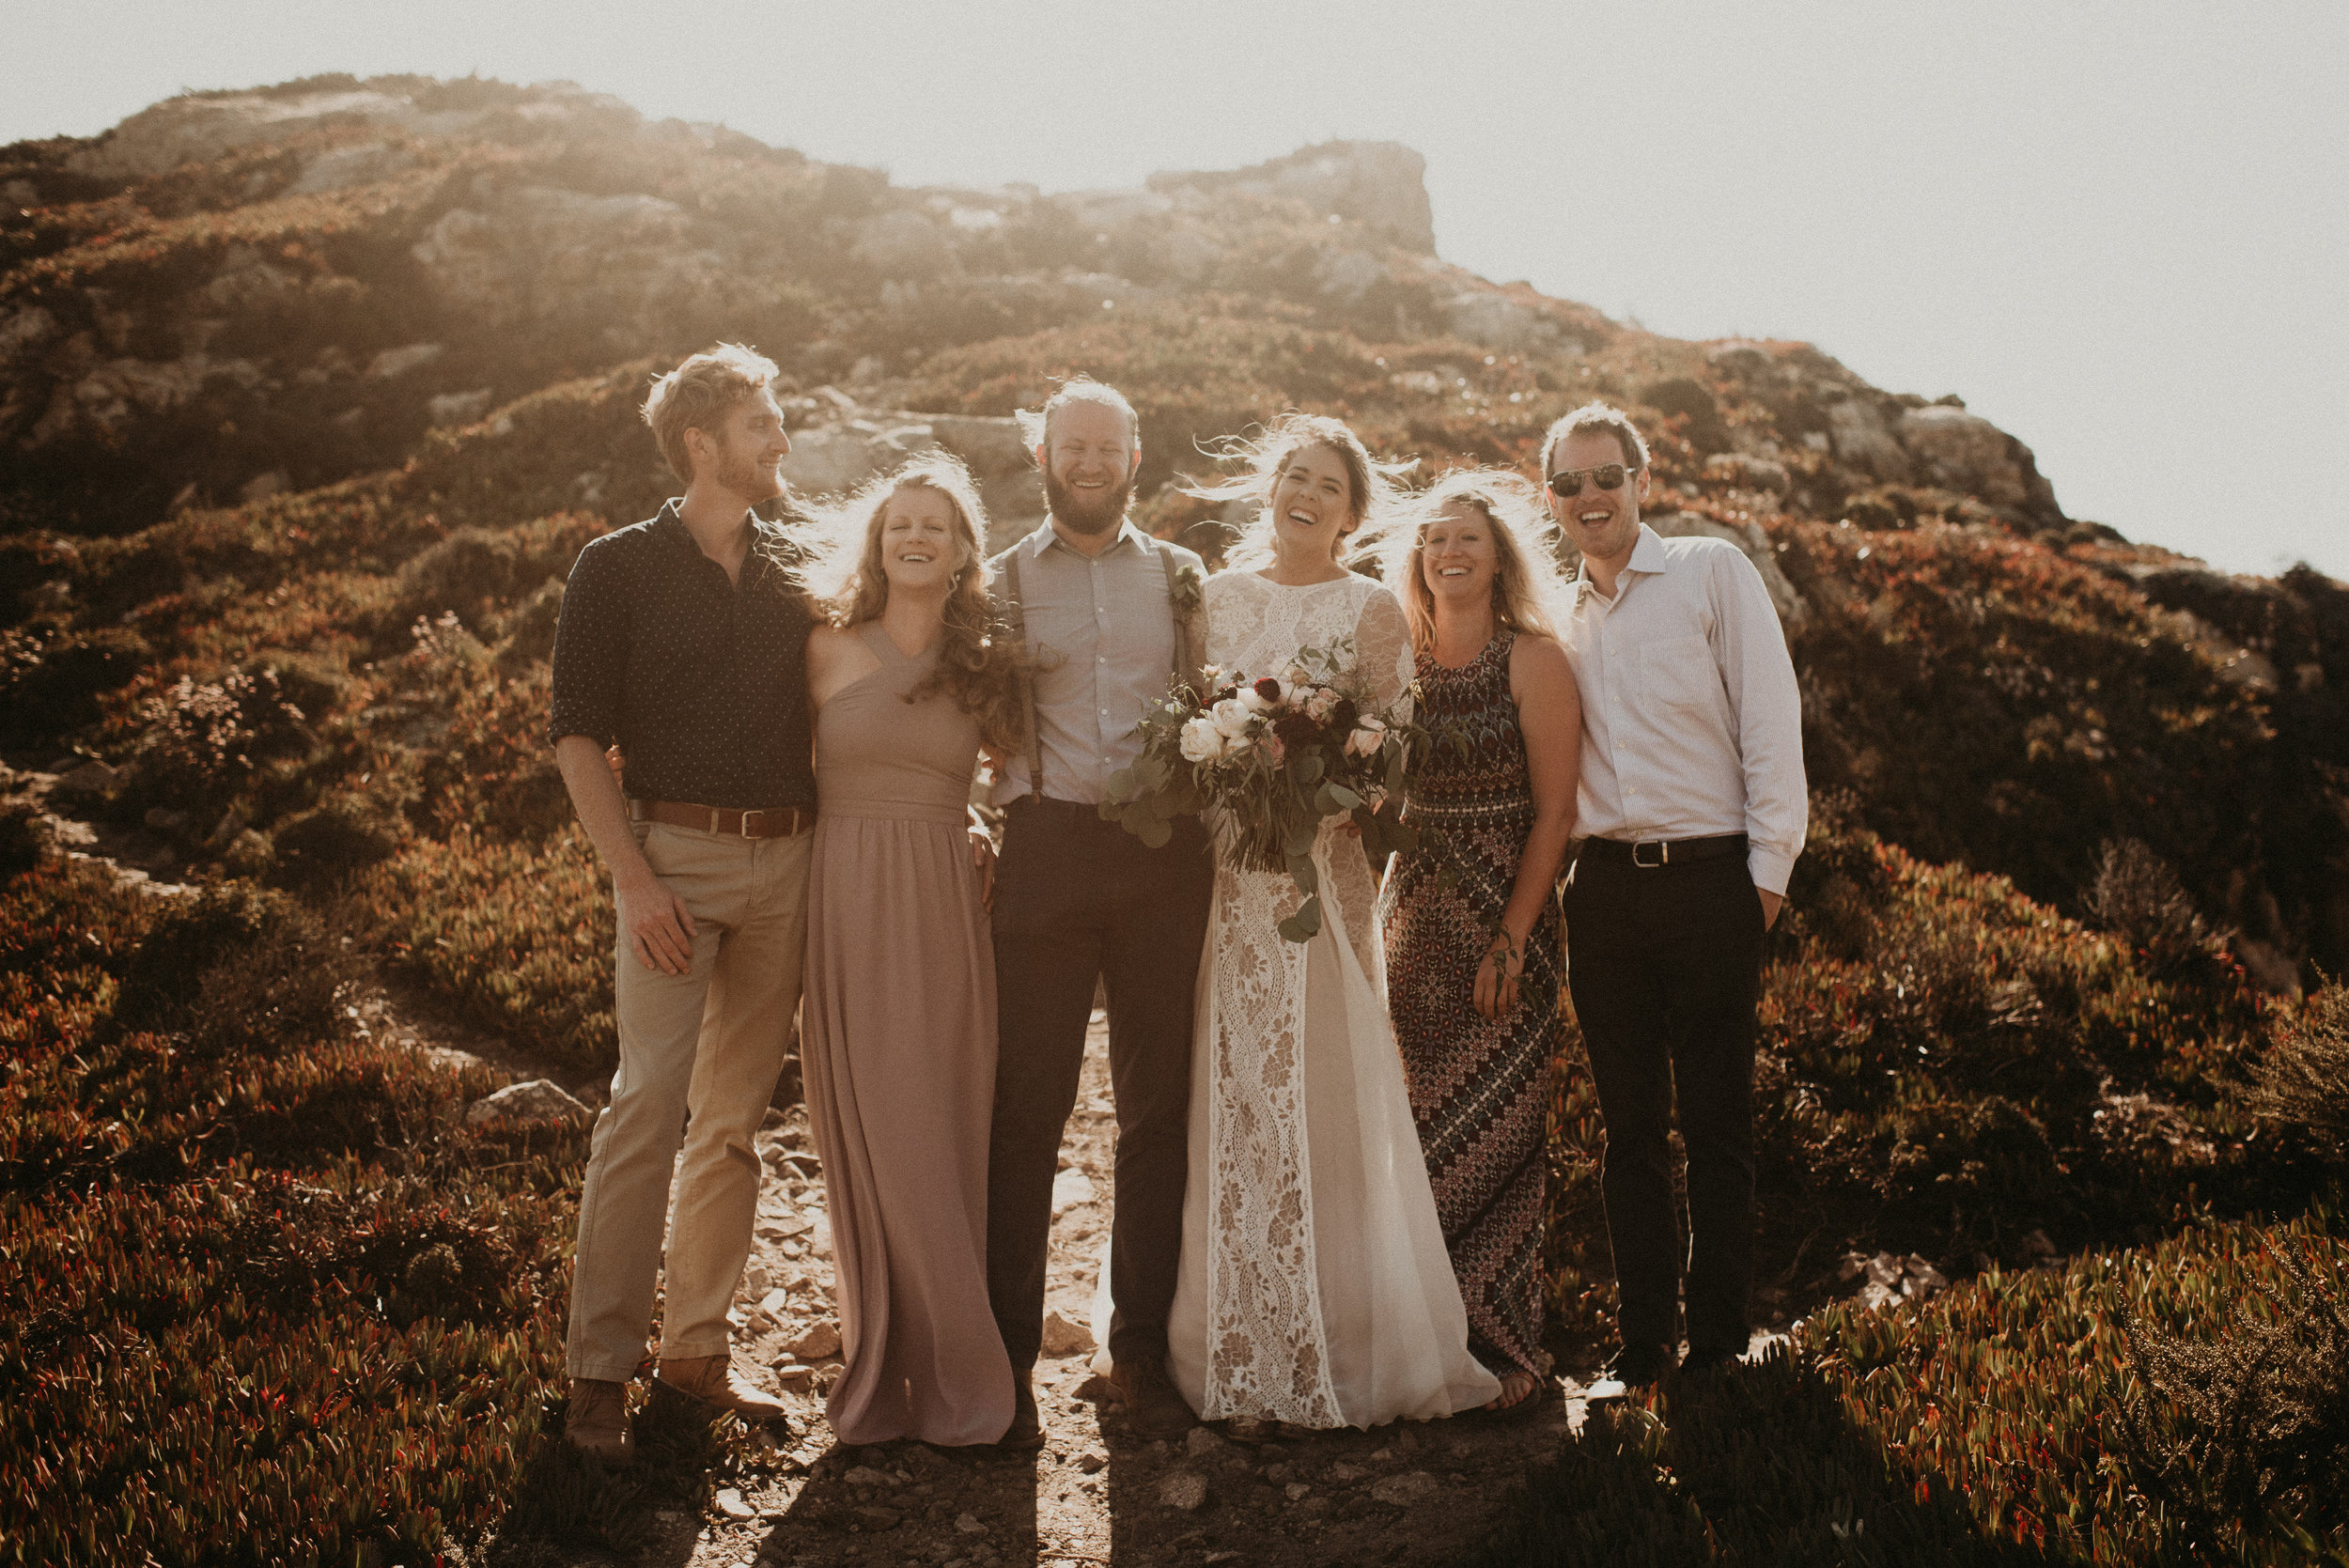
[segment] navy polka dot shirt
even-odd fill
[[[787,567],[799,559],[799,547],[785,527],[751,517],[758,535],[735,583],[696,544],[672,500],[655,519],[601,536],[584,547],[567,582],[553,655],[551,742],[580,734],[603,746],[618,741],[627,756],[623,787],[628,797],[741,810],[817,806],[805,675],[805,648],[813,613]]]

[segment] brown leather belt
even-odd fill
[[[751,840],[792,836],[812,828],[817,820],[815,811],[792,807],[743,811],[677,802],[632,800],[629,802],[631,820],[655,822]]]

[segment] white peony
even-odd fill
[[[1225,749],[1224,737],[1212,719],[1205,714],[1186,722],[1180,729],[1179,747],[1184,757],[1194,764],[1215,761],[1221,757]]]
[[[1224,699],[1215,704],[1209,714],[1214,728],[1229,740],[1243,737],[1254,716],[1244,696]]]

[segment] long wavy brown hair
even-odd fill
[[[883,520],[891,499],[909,489],[926,489],[945,497],[956,519],[956,562],[945,604],[939,659],[933,672],[906,695],[909,703],[940,690],[977,721],[987,745],[1015,750],[1028,739],[1021,689],[1029,673],[1017,641],[1009,637],[992,612],[984,546],[988,522],[975,485],[961,459],[936,452],[918,456],[861,486],[842,505],[819,514],[814,530],[819,541],[809,578],[817,604],[831,624],[846,630],[880,615],[890,594],[881,550]]]
[[[1384,580],[1401,600],[1415,646],[1423,651],[1435,644],[1435,602],[1423,576],[1425,530],[1445,508],[1455,504],[1474,507],[1489,524],[1498,565],[1492,589],[1494,620],[1512,630],[1556,636],[1548,597],[1557,573],[1542,539],[1540,505],[1533,485],[1511,471],[1475,467],[1447,473],[1408,503],[1384,551]]]
[[[1252,438],[1232,436],[1205,448],[1220,462],[1239,470],[1221,481],[1183,486],[1184,493],[1207,501],[1252,501],[1259,510],[1225,552],[1225,569],[1255,569],[1271,564],[1275,557],[1271,495],[1280,475],[1293,457],[1307,447],[1325,446],[1337,455],[1349,476],[1351,523],[1332,544],[1333,558],[1344,566],[1369,553],[1402,495],[1395,479],[1415,466],[1415,459],[1391,463],[1375,458],[1348,426],[1333,417],[1305,414],[1292,409]]]

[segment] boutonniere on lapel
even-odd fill
[[[1177,614],[1187,616],[1195,613],[1204,604],[1204,580],[1197,566],[1184,566],[1174,575],[1169,588],[1169,604]]]

